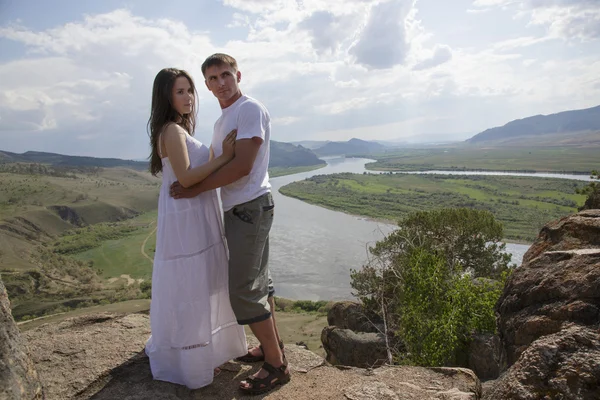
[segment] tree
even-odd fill
[[[464,272],[470,273],[474,277],[499,278],[507,269],[511,259],[510,254],[505,253],[505,245],[502,241],[503,237],[503,227],[490,212],[466,208],[449,208],[423,212],[417,212],[409,215],[398,223],[399,228],[371,249],[371,253],[377,257],[383,257],[391,262],[394,257],[402,255],[410,247],[424,247],[444,254],[450,268],[461,265]]]
[[[580,211],[590,209],[600,209],[600,183],[595,181],[600,179],[600,174],[597,170],[593,170],[591,173],[592,182],[580,189],[576,189],[576,193],[588,196],[587,197],[583,205],[577,209]]]
[[[502,226],[490,212],[470,209],[442,209],[433,211],[413,213],[399,222],[399,228],[370,249],[373,258],[359,271],[351,271],[351,285],[356,295],[363,303],[367,312],[379,315],[386,323],[386,335],[399,336],[405,347],[406,352],[396,352],[395,361],[434,366],[456,363],[457,355],[467,344],[473,332],[495,332],[494,306],[501,293],[504,283],[509,271],[510,255],[504,252],[505,246],[501,241],[503,234]]]

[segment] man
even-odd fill
[[[259,102],[249,96],[243,95],[239,87],[241,75],[234,58],[225,54],[217,53],[208,57],[201,67],[207,88],[218,99],[223,115],[215,122],[211,148],[217,157],[222,153],[222,141],[230,131],[237,128],[237,138],[234,159],[196,186],[184,190],[177,182],[171,186],[171,195],[176,198],[193,197],[205,191],[220,187],[225,221],[225,230],[230,254],[229,267],[229,285],[231,304],[239,324],[248,325],[261,344],[258,348],[251,349],[242,359],[248,361],[265,360],[263,367],[254,375],[241,382],[240,389],[250,393],[264,393],[278,385],[287,383],[291,379],[274,319],[273,292],[267,264],[268,258],[268,238],[274,215],[274,205],[270,190],[268,173],[270,133],[270,117],[266,108]]]

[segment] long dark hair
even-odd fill
[[[166,124],[172,122],[177,123],[185,129],[190,135],[194,135],[195,123],[195,113],[197,93],[193,80],[189,74],[184,70],[173,68],[164,68],[156,76],[153,85],[151,109],[151,114],[147,124],[147,130],[150,137],[151,146],[150,165],[150,172],[155,176],[162,171],[162,162],[158,152],[159,140],[160,135]],[[172,105],[172,92],[175,80],[179,77],[183,77],[187,78],[194,93],[194,102],[190,113],[185,115],[179,114]]]

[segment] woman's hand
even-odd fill
[[[235,145],[237,134],[237,129],[234,129],[229,133],[223,141],[222,146],[223,152],[222,156],[227,159],[230,160],[234,157],[235,153]]]

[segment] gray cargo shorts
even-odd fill
[[[274,294],[273,284],[268,267],[269,241],[269,233],[274,219],[274,205],[271,193],[266,193],[251,201],[235,206],[224,213],[225,230],[229,252],[229,288],[231,305],[239,324],[244,325],[264,321],[272,315],[268,302],[268,297]]]

